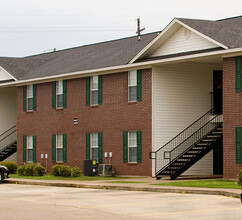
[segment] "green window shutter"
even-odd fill
[[[137,70],[137,101],[141,101],[142,93],[142,70]]]
[[[89,106],[90,104],[90,77],[86,77],[86,106]]]
[[[142,152],[141,137],[141,131],[137,131],[137,162],[140,163],[142,162]]]
[[[52,82],[52,108],[55,109],[56,107],[56,82]]]
[[[101,105],[102,103],[102,75],[99,75],[98,78],[98,104]]]
[[[238,164],[242,163],[242,157],[241,142],[241,127],[236,127],[236,163],[240,163]]]
[[[128,162],[128,157],[127,159],[128,155],[128,151],[127,153],[128,147],[127,142],[128,132],[124,131],[123,134],[123,162],[126,163]]]
[[[67,134],[63,134],[63,162],[67,162]]]
[[[67,80],[63,80],[63,108],[66,108],[67,104]]]
[[[52,135],[52,162],[56,162],[56,135]]]
[[[36,84],[34,84],[33,87],[33,109],[35,112],[36,108]]]
[[[27,91],[27,86],[23,86],[23,111],[26,112],[26,100],[27,96],[26,98],[27,93],[26,95]]]
[[[101,163],[102,161],[102,133],[98,133],[98,162]]]
[[[23,162],[26,162],[26,136],[23,136]]]
[[[36,162],[36,136],[33,136],[33,162]]]
[[[241,92],[241,56],[239,56],[235,58],[235,92]]]
[[[90,135],[88,132],[86,135],[86,159],[90,159]]]

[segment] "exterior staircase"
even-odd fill
[[[6,159],[17,151],[17,130],[16,125],[4,132],[5,133],[0,134],[0,161],[2,161]]]
[[[150,159],[155,159],[155,173],[156,179],[160,179],[164,176],[170,176],[170,179],[174,180],[178,177],[208,153],[222,142],[223,134],[223,120],[222,115],[217,115],[213,113],[213,109],[212,109],[206,113],[194,122],[170,141],[156,151],[154,152],[150,152]]]

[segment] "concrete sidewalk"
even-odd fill
[[[7,183],[16,184],[37,185],[46,186],[69,187],[81,188],[100,189],[109,190],[107,189],[115,190],[138,191],[160,192],[163,193],[183,193],[196,194],[217,195],[221,195],[231,197],[240,198],[241,189],[227,189],[207,188],[185,187],[167,186],[151,185],[156,184],[164,182],[170,182],[170,179],[158,180],[154,179],[156,178],[148,177],[139,177],[141,178],[134,177],[134,178],[130,177],[126,179],[108,180],[97,180],[85,181],[53,180],[35,180],[14,178],[6,179],[5,182]],[[124,182],[122,183],[115,183],[117,182]],[[193,178],[194,180],[199,178]],[[186,179],[182,180],[186,181]],[[187,179],[188,180],[192,179]]]

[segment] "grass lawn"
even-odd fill
[[[241,185],[240,187],[235,181],[227,179],[210,179],[208,180],[200,180],[182,181],[177,181],[164,183],[156,184],[151,184],[154,185],[173,186],[188,187],[195,187],[212,188],[219,188],[236,189],[241,189]]]
[[[120,177],[122,176],[109,177],[91,176],[84,176],[82,175],[78,177],[57,177],[50,174],[46,174],[43,176],[20,176],[17,174],[10,174],[10,178],[18,178],[25,179],[42,180],[71,180],[84,181],[101,180],[111,180],[124,179],[128,179],[132,177]],[[139,177],[134,177],[137,178]],[[132,178],[134,178],[133,176]]]

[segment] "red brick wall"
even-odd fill
[[[142,101],[135,103],[128,103],[128,72],[103,75],[102,84],[103,101],[101,105],[94,107],[90,106],[86,106],[86,82],[85,78],[73,79],[67,81],[67,108],[60,110],[52,109],[52,83],[37,84],[37,110],[33,112],[23,112],[22,87],[18,88],[17,96],[18,108],[17,124],[18,128],[18,164],[22,163],[23,143],[23,135],[36,135],[36,154],[37,162],[41,162],[40,153],[48,154],[48,170],[53,165],[51,157],[51,134],[67,134],[67,161],[66,165],[76,165],[82,168],[86,153],[86,133],[98,132],[103,133],[103,152],[113,152],[112,164],[115,172],[121,175],[143,175],[147,176],[152,174],[151,160],[149,158],[149,153],[152,149],[152,69],[147,69],[142,71]],[[123,131],[135,131],[142,130],[142,163],[134,164],[123,163]],[[73,122],[73,118],[78,118],[79,124],[74,126]],[[45,160],[41,163],[45,166]],[[104,155],[103,162],[105,162]]]
[[[230,58],[225,58],[223,61],[223,133],[224,131],[223,138],[223,168],[224,178],[236,178],[239,170],[242,169],[242,164],[236,164],[235,143],[235,127],[242,127],[242,92],[238,93],[235,93],[235,58],[234,57]]]

